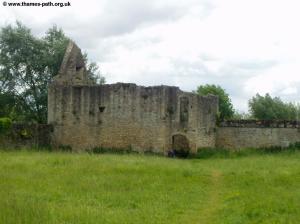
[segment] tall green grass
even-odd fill
[[[19,151],[0,151],[0,223],[149,223],[279,223],[300,223],[300,152],[296,150],[287,152],[267,153],[256,153],[240,156],[225,155],[221,156],[217,153],[212,156],[202,156],[203,159],[172,159],[156,156],[145,156],[137,154],[125,154],[121,155],[56,152],[19,150]]]
[[[249,148],[237,149],[233,150],[222,148],[199,148],[196,154],[191,154],[187,157],[190,158],[206,159],[213,158],[229,158],[245,157],[250,156],[267,155],[284,154],[288,154],[298,152],[300,152],[300,145],[299,143],[295,143],[286,148],[278,147],[277,146],[262,148]]]

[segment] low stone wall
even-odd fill
[[[299,128],[300,126],[300,121],[282,120],[237,120],[226,120],[228,121],[224,121],[218,126],[221,127],[230,127],[249,128]]]
[[[53,130],[53,126],[46,124],[13,124],[11,130],[6,133],[7,134],[0,135],[0,148],[3,147],[15,148],[26,147],[47,147],[51,145],[51,134]]]
[[[228,121],[222,122],[217,130],[216,141],[216,146],[230,149],[247,148],[273,147],[274,146],[287,147],[291,144],[296,142],[300,142],[300,130],[299,121],[267,121],[245,120],[240,120],[236,121]]]
[[[222,122],[217,129],[216,136],[216,146],[219,147],[231,149],[269,147],[275,146],[286,147],[293,143],[300,142],[300,122],[292,121],[267,121],[245,120],[240,120],[236,121],[230,121]],[[40,147],[49,146],[51,145],[51,138],[53,134],[53,129],[52,125],[40,124],[13,124],[11,129],[6,135],[0,135],[0,148]]]

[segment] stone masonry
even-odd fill
[[[149,151],[167,154],[168,150],[184,147],[195,153],[198,147],[214,147],[216,139],[216,116],[218,108],[218,99],[214,96],[200,96],[196,94],[182,91],[177,87],[167,86],[159,86],[147,87],[126,83],[119,83],[107,85],[94,85],[89,79],[80,49],[71,41],[67,48],[59,73],[49,85],[48,94],[48,123],[53,125],[54,129],[52,137],[52,143],[57,146],[62,145],[69,145],[75,150],[84,150],[96,147],[119,148],[129,148],[140,152]]]
[[[287,147],[292,144],[300,142],[300,123],[296,121],[273,121],[267,120],[263,121],[251,120],[235,120],[231,121],[225,121],[221,123],[217,130],[216,146],[229,149],[258,148],[262,147],[271,147],[275,146],[280,147]]]

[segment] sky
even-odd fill
[[[24,0],[0,0],[0,27],[11,24],[18,20],[31,29],[34,34],[41,37],[45,34],[46,30],[55,25],[63,29],[66,35],[75,41],[82,50],[88,54],[90,60],[97,62],[108,83],[127,82],[145,86],[158,85],[165,85],[178,86],[185,91],[194,91],[199,85],[210,84],[220,85],[229,94],[235,109],[240,112],[248,112],[248,100],[257,93],[262,94],[268,93],[294,103],[299,102],[300,82],[300,0],[144,0],[70,0],[71,6],[65,7],[17,7],[3,6],[3,2],[20,2]],[[59,2],[65,3],[69,0],[52,0],[52,3]],[[25,2],[48,2],[49,1],[28,0]]]

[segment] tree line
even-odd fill
[[[68,43],[70,38],[66,36],[64,32],[56,26],[49,28],[43,37],[37,37],[32,34],[31,30],[21,23],[16,21],[16,24],[4,26],[0,30],[0,117],[6,117],[16,122],[22,122],[47,123],[47,85],[58,72]],[[257,94],[249,100],[249,113],[240,114],[234,109],[230,97],[222,87],[215,85],[210,85],[200,85],[195,92],[200,95],[213,94],[219,96],[219,111],[218,120],[233,119],[259,119],[270,120],[276,119],[297,120],[300,110],[295,104],[283,102],[279,97],[271,97],[268,93],[264,96]],[[104,84],[106,79],[101,74],[99,68],[95,62],[88,62],[86,52],[84,56],[87,66],[88,75],[95,83]]]
[[[210,85],[208,84],[199,86],[196,92],[200,95],[206,95],[211,94],[219,96],[219,114],[218,116],[219,120],[240,119],[247,119],[270,120],[298,120],[300,115],[300,109],[299,105],[294,104],[290,102],[285,102],[280,99],[280,97],[273,97],[268,94],[263,95],[257,94],[248,101],[249,113],[240,113],[234,110],[230,97],[222,87],[215,85]]]

